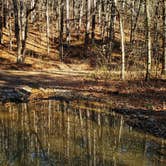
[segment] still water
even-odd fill
[[[79,101],[68,102],[62,101],[45,101],[39,102],[18,104],[10,103],[4,105],[0,103],[0,165],[5,166],[63,166],[67,165],[76,166],[154,166],[166,166],[166,147],[165,140],[156,139],[150,136],[134,130],[124,122],[123,116],[117,115],[109,110],[106,106],[95,103],[87,103]]]

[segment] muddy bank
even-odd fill
[[[34,89],[27,86],[28,87],[16,88],[10,88],[4,87],[0,89],[0,102],[26,102],[36,100],[46,100],[50,99],[71,101],[74,100],[85,100],[93,102],[93,101],[97,102],[101,102],[106,103],[106,99],[97,97],[96,97],[95,93],[94,95],[90,93],[86,92],[79,92],[74,90],[56,89],[43,89],[45,88]]]
[[[110,98],[101,95],[99,96],[94,93],[82,92],[75,91],[71,90],[53,89],[42,89],[44,88],[37,89],[33,89],[29,87],[15,88],[10,88],[4,87],[0,89],[0,102],[4,103],[9,102],[27,102],[35,100],[46,100],[50,99],[55,100],[64,100],[68,101],[77,100],[83,100],[91,102],[100,102],[106,104],[110,107],[110,111],[113,111],[119,114],[122,114],[125,118],[126,123],[136,129],[152,134],[152,135],[166,139],[166,111],[157,111],[149,110],[137,109],[125,108],[127,109],[119,108],[112,108],[111,104],[112,102]]]
[[[4,103],[9,102],[27,102],[29,99],[29,97],[31,93],[23,89],[3,87],[0,89],[0,102]]]
[[[134,109],[136,110],[128,109],[113,109],[114,112],[124,115],[126,123],[136,129],[144,131],[144,132],[152,134],[152,135],[166,139],[166,111],[162,111],[162,110],[157,112],[152,110],[148,110]]]

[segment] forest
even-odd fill
[[[17,166],[32,165],[38,166],[43,165],[69,165],[110,166],[127,165],[131,166],[158,165],[164,166],[166,162],[166,40],[166,0],[0,0],[0,131],[0,164]]]
[[[77,1],[61,0],[31,0],[1,0],[0,7],[0,37],[1,49],[13,55],[12,59],[19,64],[29,64],[26,60],[29,57],[46,60],[67,62],[72,60],[74,58],[81,60],[86,60],[91,66],[99,68],[103,66],[110,71],[119,71],[121,76],[120,78],[124,81],[126,73],[131,71],[138,72],[143,72],[146,79],[153,77],[160,77],[162,73],[164,76],[166,72],[166,20],[165,16],[166,10],[166,2],[163,0],[110,0],[81,0]],[[4,56],[1,61],[9,61],[10,58]]]

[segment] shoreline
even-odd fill
[[[46,89],[42,88],[38,89],[33,89],[29,87],[16,88],[12,88],[4,87],[0,89],[0,102],[2,103],[13,102],[17,103],[24,102],[32,102],[36,100],[40,101],[45,100],[62,100],[66,101],[85,100],[83,101],[102,103],[107,105],[110,107],[110,111],[123,115],[126,123],[130,126],[136,129],[160,138],[166,139],[166,111],[163,110],[159,111],[139,109],[121,108],[116,107],[111,105],[112,102],[111,99],[104,95],[104,94],[97,95],[96,93],[83,92],[79,92],[75,90],[55,89]],[[103,95],[102,99],[101,97]]]

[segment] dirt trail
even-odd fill
[[[31,88],[40,89],[40,88],[47,89],[55,89],[70,90],[77,91],[85,93],[89,93],[89,95],[94,95],[100,98],[108,98],[113,102],[111,103],[117,107],[143,109],[162,110],[166,109],[166,80],[154,80],[149,82],[137,81],[107,81],[107,83],[101,80],[93,80],[90,76],[93,71],[85,70],[79,70],[77,71],[71,68],[68,70],[51,70],[51,69],[43,71],[27,71],[5,70],[0,70],[0,87],[1,89],[5,87],[8,88],[19,88],[27,86]]]
[[[26,86],[24,85],[30,86],[33,88],[39,87],[48,88],[55,88],[58,86],[63,86],[76,88],[78,88],[74,86],[79,86],[82,82],[84,78],[86,78],[89,74],[90,71],[78,71],[68,70],[70,71],[62,70],[58,70],[32,71],[26,71],[8,70],[1,70],[0,73],[0,87],[5,87],[3,86],[11,87],[15,87]]]

